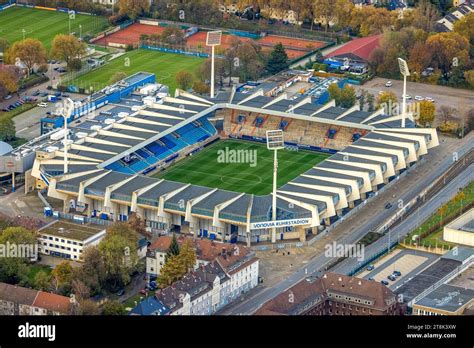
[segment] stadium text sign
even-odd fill
[[[311,218],[306,218],[302,219],[298,219],[284,220],[272,221],[253,223],[250,224],[250,228],[251,230],[260,229],[277,228],[286,227],[290,227],[303,225],[307,225],[311,224]]]

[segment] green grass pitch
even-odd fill
[[[45,46],[48,51],[51,47],[52,41],[57,34],[65,34],[69,33],[69,18],[67,13],[36,9],[13,7],[0,12],[0,37],[6,38],[11,44],[16,41],[23,40],[23,29],[25,30],[24,34],[25,38],[34,38],[40,40]],[[75,19],[71,19],[71,32],[76,33],[76,37],[80,35],[80,25],[82,25],[82,36],[90,35],[93,36],[102,31],[108,27],[108,20],[104,17],[75,14]]]
[[[155,73],[157,82],[170,86],[170,91],[172,94],[177,87],[175,77],[179,71],[184,70],[194,73],[198,70],[199,66],[203,63],[204,59],[196,57],[192,57],[176,54],[166,53],[149,50],[140,49],[129,52],[113,60],[99,69],[92,71],[68,82],[68,85],[74,85],[80,88],[89,89],[93,87],[94,91],[100,90],[108,85],[111,77],[117,72],[123,72],[129,75],[142,71]]]
[[[273,172],[273,151],[269,151],[264,144],[231,140],[226,140],[213,144],[202,151],[175,164],[164,171],[157,174],[153,177],[163,178],[168,180],[198,185],[232,191],[260,195],[268,194],[272,192]],[[280,187],[330,156],[326,154],[306,151],[294,151],[286,150],[278,150],[278,187]],[[220,150],[225,151],[226,147],[230,150],[256,150],[256,166],[251,167],[249,163],[218,163]]]

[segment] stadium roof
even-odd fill
[[[336,107],[333,102],[318,106],[311,97],[300,97],[289,100],[285,94],[275,98],[264,97],[261,88],[250,94],[233,92],[220,94],[214,99],[195,95],[178,90],[175,97],[166,97],[156,103],[137,105],[130,97],[93,117],[86,116],[87,120],[77,125],[86,124],[90,132],[81,134],[71,124],[73,142],[69,147],[69,173],[63,177],[63,146],[60,140],[38,149],[47,154],[33,170],[35,177],[40,177],[44,180],[55,180],[55,190],[76,195],[81,202],[87,197],[100,197],[107,206],[112,200],[154,207],[186,215],[193,214],[210,218],[216,217],[241,223],[268,221],[271,217],[272,195],[256,196],[142,176],[150,168],[156,168],[160,160],[151,156],[137,161],[142,165],[136,171],[126,166],[126,172],[117,172],[113,165],[130,159],[157,143],[164,143],[187,127],[195,126],[208,117],[213,117],[216,110],[229,109],[318,123],[330,127],[347,127],[359,131],[361,138],[353,142],[344,152],[351,154],[346,161],[337,153],[280,188],[277,194],[277,219],[311,217],[337,205],[339,210],[353,190],[363,187],[363,192],[369,192],[368,176],[372,180],[389,161],[396,166],[402,151],[406,158],[410,153],[409,147],[416,143],[413,137],[431,139],[434,130],[408,128],[400,129],[400,117],[385,115],[382,110],[371,112],[361,111],[358,106],[347,109]],[[437,146],[437,139],[430,145],[425,147]],[[413,122],[407,121],[408,126],[413,126]],[[389,123],[394,128],[386,128]]]
[[[13,149],[13,147],[9,144],[5,142],[1,141],[0,142],[0,155],[3,155],[12,151]]]

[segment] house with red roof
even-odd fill
[[[341,68],[339,69],[355,73],[362,73],[367,70],[368,65],[371,60],[371,56],[373,51],[380,46],[382,36],[381,34],[362,38],[358,38],[348,42],[342,46],[328,54],[324,58],[324,63],[333,68]]]
[[[75,303],[75,299],[51,293],[4,283],[0,283],[0,315],[66,315],[71,313],[72,308]]]

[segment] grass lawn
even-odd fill
[[[35,107],[35,104],[29,103],[24,103],[24,104],[8,112],[0,111],[0,119],[7,118],[13,118],[18,115]]]
[[[69,33],[69,17],[66,13],[44,10],[33,9],[27,8],[13,7],[1,12],[0,13],[0,37],[6,38],[11,43],[23,39],[23,30],[26,38],[34,38],[41,41],[49,51],[54,36],[58,34],[65,34]],[[80,35],[80,25],[82,25],[82,36],[90,35],[94,36],[105,29],[109,26],[106,17],[75,14],[75,19],[71,19],[71,32],[76,33],[76,37]]]
[[[170,92],[173,93],[177,86],[175,79],[176,74],[183,69],[194,74],[205,59],[194,57],[189,57],[182,55],[152,51],[150,50],[139,49],[134,51],[129,52],[111,61],[102,67],[77,78],[68,83],[68,85],[74,85],[80,88],[89,89],[91,86],[96,91],[106,87],[109,83],[110,78],[117,72],[123,72],[129,75],[142,71],[151,73],[155,73],[157,82],[170,86]]]
[[[270,193],[272,189],[273,175],[273,151],[267,150],[266,145],[250,142],[227,140],[212,145],[194,156],[181,161],[155,176],[169,180],[239,192],[261,195]],[[279,164],[278,179],[278,187],[282,186],[302,173],[308,170],[328,157],[327,154],[305,151],[279,150],[278,155]],[[256,150],[256,166],[251,167],[249,163],[218,163],[219,153],[227,148],[231,150]]]
[[[35,277],[38,272],[43,271],[48,274],[50,274],[52,270],[51,267],[43,265],[38,264],[34,264],[30,266],[28,276],[28,281],[30,284],[34,284],[34,281]]]

